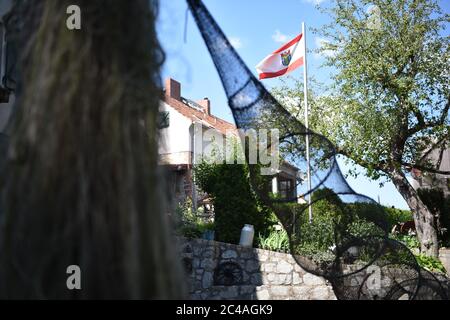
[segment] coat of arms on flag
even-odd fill
[[[305,46],[303,34],[299,34],[299,35],[268,56],[257,65],[256,68],[260,79],[277,77],[288,73],[300,66],[304,65],[305,53]]]
[[[282,63],[284,66],[288,66],[292,56],[290,50],[289,50],[285,52],[283,52],[281,53],[281,57]]]

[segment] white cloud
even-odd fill
[[[231,45],[236,49],[238,49],[242,47],[243,45],[241,39],[237,37],[229,37],[228,39]]]
[[[324,50],[319,53],[315,53],[314,56],[315,58],[326,57],[333,57],[336,53],[336,51],[332,50]],[[324,45],[328,44],[329,42],[329,41],[325,39],[320,37],[316,37],[315,40],[315,44],[317,49],[322,49]]]
[[[273,35],[272,34],[272,38],[275,42],[279,42],[282,43],[286,42],[291,39],[291,37],[282,33],[278,30],[277,29]]]

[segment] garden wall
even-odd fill
[[[189,282],[189,291],[192,299],[200,300],[215,299],[246,299],[253,300],[280,299],[284,300],[289,299],[323,299],[327,300],[335,298],[332,288],[324,279],[305,272],[294,260],[290,254],[252,248],[248,248],[236,245],[200,239],[193,239],[179,238],[179,246],[180,254]]]

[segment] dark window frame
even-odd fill
[[[281,197],[282,198],[286,199],[290,199],[294,197],[295,184],[292,178],[278,177],[278,193]]]
[[[157,121],[157,125],[158,129],[162,129],[167,128],[170,126],[170,112],[168,111],[160,111],[158,112]]]

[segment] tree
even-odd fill
[[[450,196],[446,197],[442,189],[436,188],[427,189],[423,188],[420,188],[417,190],[420,198],[427,206],[435,216],[439,218],[437,222],[438,228],[439,233],[438,234],[439,239],[443,244],[444,246],[448,246],[450,243],[450,237],[449,233],[450,229]]]
[[[324,38],[318,51],[325,57],[325,67],[331,67],[332,83],[328,91],[315,96],[311,122],[312,128],[330,139],[336,146],[337,152],[349,158],[366,169],[365,174],[374,180],[383,177],[391,180],[412,211],[423,253],[436,257],[439,253],[435,217],[421,200],[406,178],[407,172],[413,168],[431,172],[440,172],[431,165],[421,160],[423,154],[430,148],[444,147],[449,137],[450,78],[448,74],[449,62],[449,38],[442,35],[445,23],[449,21],[448,15],[442,13],[435,1],[423,0],[337,0],[334,6],[324,9],[330,14],[331,23],[316,31]],[[290,99],[301,96],[297,90],[292,90]],[[283,91],[283,86],[274,93]]]
[[[112,298],[162,299],[183,297],[183,282],[175,254],[164,204],[164,197],[158,180],[156,119],[161,96],[159,74],[164,56],[156,36],[155,26],[157,2],[144,0],[129,1],[115,0],[76,0],[82,12],[81,30],[69,30],[66,26],[66,9],[73,1],[16,1],[13,12],[17,24],[10,29],[20,49],[17,101],[9,130],[10,138],[5,167],[1,177],[2,207],[0,238],[0,298],[28,299]],[[81,290],[70,291],[66,286],[67,268],[71,265],[79,265],[81,272]]]

